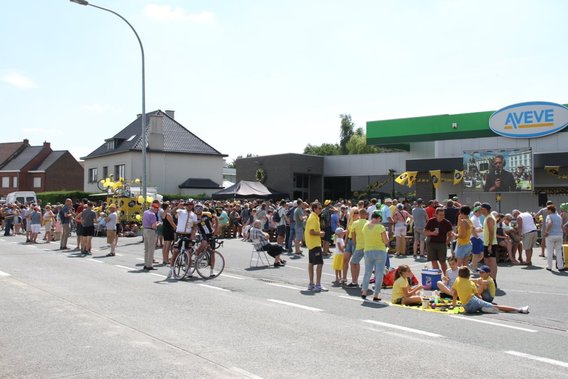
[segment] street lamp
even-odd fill
[[[121,15],[109,9],[92,4],[85,0],[69,0],[72,2],[80,5],[89,6],[114,14],[125,22],[133,31],[140,45],[142,62],[142,113],[141,118],[142,156],[142,195],[146,200],[147,194],[147,166],[146,147],[147,143],[146,128],[145,96],[145,62],[143,46],[138,34],[132,25]]]

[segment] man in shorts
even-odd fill
[[[497,224],[495,218],[491,212],[491,205],[487,203],[483,203],[481,206],[481,214],[485,217],[483,227],[484,255],[484,262],[491,270],[490,274],[496,284],[497,268],[497,253],[498,245],[496,227],[497,229]]]
[[[323,267],[322,238],[325,233],[320,227],[319,215],[322,213],[322,205],[318,202],[313,202],[311,205],[312,212],[306,222],[304,237],[309,253],[309,262],[308,266],[309,282],[308,291],[314,291],[316,292],[327,291],[327,288],[321,286],[321,279]],[[315,283],[314,280],[314,266],[316,267]]]
[[[106,255],[110,257],[115,255],[115,251],[118,239],[117,229],[118,217],[116,210],[116,205],[112,204],[108,206],[109,214],[105,218],[105,222],[107,242],[110,246],[110,252]]]
[[[422,256],[425,256],[425,241],[426,237],[424,231],[425,226],[427,222],[427,214],[423,206],[423,200],[420,198],[416,200],[416,206],[412,210],[412,217],[414,229],[414,233],[413,252],[414,258],[418,258],[418,248]]]
[[[533,249],[536,244],[538,236],[536,225],[533,216],[528,212],[521,212],[515,208],[512,213],[513,217],[515,217],[517,222],[517,228],[523,248],[525,251],[525,264],[532,265],[532,259]]]
[[[453,238],[453,226],[445,217],[445,210],[439,206],[435,211],[435,215],[433,218],[429,219],[425,227],[425,235],[430,237],[428,249],[428,259],[431,263],[433,269],[441,269],[445,273],[447,269],[447,249]]]
[[[360,271],[360,262],[364,256],[364,240],[362,232],[363,227],[367,222],[367,212],[365,208],[359,209],[359,219],[353,222],[352,227],[351,237],[353,241],[354,249],[351,259],[350,264],[352,276],[352,280],[350,284],[347,285],[347,287],[356,288],[358,287],[358,278]]]

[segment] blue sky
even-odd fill
[[[339,142],[339,114],[350,113],[357,126],[365,127],[366,121],[429,115],[494,110],[518,102],[540,100],[568,104],[566,71],[568,37],[566,26],[568,2],[560,0],[508,1],[415,0],[401,1],[360,0],[356,1],[316,0],[217,0],[213,1],[171,0],[96,0],[91,3],[112,9],[128,19],[141,36],[146,56],[146,111],[175,109],[177,121],[232,160],[239,155],[254,154],[301,153],[306,145]],[[29,139],[34,146],[48,140],[55,150],[70,150],[76,158],[86,155],[132,121],[141,110],[141,61],[138,43],[126,24],[110,13],[60,0],[3,1],[0,33],[3,47],[0,62],[0,100],[3,111],[2,143]]]

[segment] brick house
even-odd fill
[[[83,167],[67,150],[56,151],[52,150],[49,142],[45,142],[40,146],[31,146],[28,140],[24,138],[23,142],[11,143],[0,143],[0,196],[6,196],[9,192],[20,191],[30,191],[41,192],[63,190],[83,190]]]

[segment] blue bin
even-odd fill
[[[422,275],[422,285],[425,290],[436,290],[437,288],[437,282],[442,280],[442,276],[441,271],[436,269],[423,269],[421,273]]]

